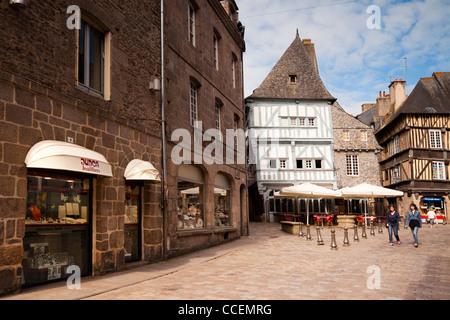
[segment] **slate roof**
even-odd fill
[[[373,117],[378,115],[378,107],[373,107],[367,111],[357,116],[357,119],[365,124],[370,126],[371,125],[373,121]]]
[[[324,85],[298,33],[295,39],[286,51],[263,82],[253,93],[249,98],[265,98],[288,99],[313,100],[326,100],[334,102],[336,100],[328,91]],[[297,75],[296,84],[290,84],[290,75]]]
[[[391,116],[383,127],[378,131],[380,132],[400,116],[404,114],[450,114],[450,72],[441,72],[439,73],[434,73],[432,77],[426,78],[422,78],[418,83],[404,104]]]

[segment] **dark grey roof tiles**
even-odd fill
[[[432,77],[426,78],[422,78],[418,83],[408,98],[402,106],[389,118],[387,123],[379,130],[381,131],[387,127],[402,114],[450,114],[450,72],[442,72],[438,73],[434,73]]]
[[[249,98],[264,98],[322,100],[336,101],[336,100],[328,91],[324,85],[310,57],[298,34],[290,47],[286,51],[260,86],[253,93]],[[295,84],[291,84],[290,75],[295,75],[296,79]]]

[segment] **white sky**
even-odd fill
[[[301,39],[311,39],[315,45],[321,77],[328,90],[349,113],[356,115],[361,112],[361,104],[365,102],[375,102],[379,91],[388,91],[390,79],[405,78],[405,62],[404,57],[408,57],[408,79],[407,90],[409,94],[421,77],[430,77],[432,73],[450,71],[450,0],[412,0],[408,1],[370,0],[351,1],[347,0],[236,0],[239,7],[240,20],[246,27],[246,35],[247,51],[244,56],[245,78],[245,96],[250,95],[261,83],[294,39],[298,27]],[[381,10],[381,30],[368,30],[367,21],[371,16],[366,9],[371,5],[378,5]]]

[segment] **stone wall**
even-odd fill
[[[221,122],[222,136],[226,137],[226,129],[234,129],[234,121],[235,115],[239,120],[239,128],[243,128],[244,112],[243,108],[242,67],[241,54],[245,47],[244,41],[240,37],[236,27],[218,1],[206,0],[195,0],[196,12],[196,43],[194,47],[188,40],[188,1],[170,0],[166,2],[166,27],[167,37],[166,64],[167,104],[166,109],[168,140],[176,129],[186,129],[193,135],[193,129],[190,124],[190,82],[195,81],[198,85],[198,121],[202,122],[204,132],[215,127],[215,103],[218,98],[223,104],[221,111]],[[241,197],[241,187],[246,185],[244,165],[211,165],[201,164],[205,179],[205,194],[204,207],[206,223],[204,230],[181,232],[177,231],[177,180],[179,167],[171,161],[170,156],[173,148],[178,142],[168,141],[167,159],[168,191],[167,235],[169,239],[167,246],[169,256],[174,256],[235,239],[248,233],[246,197]],[[231,193],[232,227],[221,231],[214,227],[214,180],[218,172],[226,174],[232,187]],[[214,34],[220,34],[219,55],[219,70],[215,69],[213,40]],[[232,82],[232,60],[233,56],[237,59],[236,68],[236,88]],[[241,207],[245,211],[241,220]],[[209,144],[203,143],[202,150]]]
[[[377,155],[373,152],[358,151],[352,152],[339,152],[335,151],[335,166],[337,171],[338,179],[338,188],[351,187],[361,184],[365,183],[380,186],[381,184],[380,172],[378,164]],[[347,171],[346,155],[357,155],[359,163],[359,176],[347,176]]]
[[[42,140],[68,141],[71,137],[74,143],[103,154],[112,166],[113,178],[95,178],[93,224],[93,274],[100,274],[125,268],[124,249],[124,211],[125,189],[124,171],[129,162],[135,159],[149,161],[161,172],[161,144],[159,120],[160,114],[160,94],[148,91],[148,84],[159,72],[159,2],[146,1],[130,6],[124,2],[108,1],[60,1],[44,2],[31,2],[27,8],[18,10],[9,6],[7,1],[0,2],[0,17],[2,31],[0,35],[0,54],[2,58],[0,62],[0,294],[19,290],[22,273],[21,261],[23,254],[22,240],[24,236],[27,188],[27,170],[24,162],[26,154],[33,145]],[[76,31],[66,28],[66,7],[77,3],[87,15],[97,18],[112,33],[111,100],[107,101],[102,98],[77,88],[75,83],[76,47]],[[162,215],[159,205],[161,197],[160,186],[146,184],[144,188],[144,214],[143,223],[144,261],[159,261],[162,257]],[[144,122],[136,119],[151,119]]]

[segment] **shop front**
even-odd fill
[[[95,176],[102,176],[111,177],[111,167],[102,155],[76,145],[54,141],[43,141],[31,148],[25,160],[27,167],[27,205],[25,226],[23,268],[22,286],[26,287],[45,283],[66,278],[71,275],[66,271],[69,266],[78,266],[82,276],[90,275],[92,271],[92,252],[93,188]]]
[[[443,196],[423,196],[420,202],[420,210],[423,216],[426,216],[429,210],[434,209],[434,210],[436,214],[436,221],[439,223],[443,223],[447,221],[447,212],[445,202]]]
[[[189,230],[200,230],[205,228],[204,205],[204,185],[205,183],[203,173],[200,168],[194,165],[181,165],[179,169],[178,180],[178,189],[177,212],[178,220],[177,227],[178,231]]]
[[[214,216],[215,221],[214,226],[217,227],[229,227],[232,225],[231,216],[231,185],[229,180],[226,175],[219,173],[215,176],[214,195],[214,209],[215,207]]]
[[[142,223],[143,219],[142,214],[142,190],[146,182],[153,183],[160,183],[161,181],[159,173],[151,163],[139,160],[132,160],[126,169],[124,177],[126,181],[125,188],[125,206],[124,229],[124,238],[125,262],[128,263],[142,260]]]

